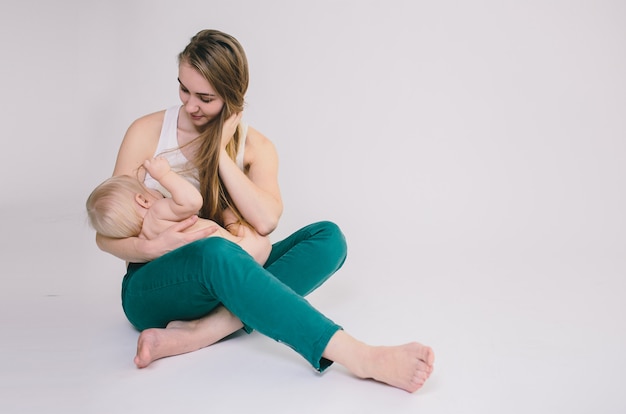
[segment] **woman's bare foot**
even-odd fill
[[[420,389],[433,371],[434,355],[433,351],[428,347],[418,343],[414,342],[403,345],[387,347],[388,346],[374,347],[370,347],[369,354],[369,358],[365,358],[361,367],[360,376],[363,378],[372,378],[376,380],[404,390],[412,393]]]
[[[177,354],[183,353],[182,349],[178,349],[174,343],[178,342],[175,335],[169,335],[168,329],[159,329],[153,328],[142,331],[138,339],[137,346],[137,352],[134,361],[135,365],[139,368],[144,368],[154,361],[161,358]]]
[[[360,378],[366,379],[370,378],[404,390],[412,393],[420,389],[433,371],[434,361],[434,353],[431,348],[415,342],[397,346],[370,346],[355,339],[343,331],[338,331],[331,339],[324,353],[324,357],[343,365],[355,375]]]
[[[142,331],[138,339],[136,356],[134,362],[138,368],[145,368],[154,361],[158,359],[190,352],[206,347],[215,343],[243,327],[242,322],[224,307],[219,307],[211,313],[203,318],[193,321],[174,321],[169,323],[165,329],[152,328]]]

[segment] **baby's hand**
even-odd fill
[[[169,163],[165,158],[161,157],[156,157],[151,160],[149,159],[144,161],[144,166],[149,173],[154,179],[159,180],[167,174],[171,170]]]

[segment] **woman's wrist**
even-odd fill
[[[160,255],[157,251],[158,246],[153,241],[146,239],[137,237],[135,243],[135,249],[138,256],[142,259],[141,261],[147,262],[152,260]]]
[[[234,166],[235,162],[230,157],[227,152],[225,148],[220,149],[219,159],[218,168],[219,168],[220,174],[224,174],[232,168],[234,167],[229,166],[229,164],[233,164]]]

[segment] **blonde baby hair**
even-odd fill
[[[137,211],[135,204],[135,195],[139,193],[143,194],[147,191],[137,178],[126,175],[121,175],[109,178],[95,188],[87,199],[86,206],[90,225],[100,234],[112,238],[125,238],[139,235],[144,220]]]

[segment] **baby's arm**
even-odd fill
[[[170,192],[172,198],[166,198],[158,200],[151,208],[157,217],[162,220],[179,221],[196,214],[202,206],[203,198],[197,189],[188,181],[172,170],[166,158],[158,157],[151,160],[144,161],[144,166],[151,176]]]

